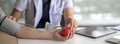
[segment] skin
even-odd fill
[[[20,38],[29,39],[36,39],[49,40],[58,40],[63,41],[68,40],[67,37],[63,37],[58,33],[62,30],[57,30],[54,32],[43,32],[39,30],[29,27],[25,26],[23,26],[17,31],[16,36],[16,37]]]
[[[14,21],[17,22],[21,16],[23,12],[20,11],[14,8],[12,13],[11,16],[8,17],[10,18]]]
[[[26,26],[22,26],[18,31],[17,30],[16,37],[20,38],[29,39],[35,39],[48,40],[54,40],[65,41],[69,39],[68,37],[70,36],[68,36],[64,37],[60,35],[61,29],[57,29],[56,31],[52,32],[44,32],[34,28]],[[14,19],[16,18],[10,17]],[[18,22],[13,22],[16,23]]]
[[[73,15],[73,11],[72,8],[64,8],[63,13],[65,20],[65,27],[69,27],[72,31],[72,33],[71,31],[67,37],[66,35],[66,40],[69,39],[73,38],[75,31],[78,26],[77,22],[74,17]],[[21,16],[23,12],[20,11],[15,8],[14,9],[12,13],[10,17],[9,15],[9,18],[16,22],[18,21]],[[24,35],[23,39],[25,37]],[[33,32],[32,31],[32,33],[33,33]],[[34,39],[34,36],[33,37]],[[27,37],[26,36],[26,38],[27,38]],[[58,39],[59,39],[59,38],[58,37]]]

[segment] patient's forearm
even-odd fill
[[[16,33],[17,38],[18,37],[21,38],[34,39],[53,39],[53,33],[51,32],[43,32],[36,29],[24,26]]]

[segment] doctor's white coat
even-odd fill
[[[51,0],[49,13],[50,21],[50,23],[54,26],[59,26],[60,24],[61,18],[62,13],[63,15],[63,9],[66,8],[73,7],[72,0]],[[42,0],[34,0],[34,2],[36,9],[36,17],[34,18],[29,19],[29,20],[33,19],[34,21],[33,20],[34,24],[33,22],[34,26],[35,27],[36,27],[42,17]],[[27,9],[28,1],[29,0],[17,0],[15,6],[16,9],[22,12],[26,10]],[[29,14],[25,14],[26,16]]]

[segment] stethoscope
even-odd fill
[[[55,3],[54,2],[53,13],[55,15],[62,15],[62,13],[64,5],[64,0],[61,0],[59,7],[60,8],[57,8],[57,4]],[[53,1],[58,1],[56,0],[55,0]]]

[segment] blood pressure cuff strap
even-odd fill
[[[8,18],[4,15],[1,16],[0,14],[0,27],[1,29],[0,30],[4,31],[4,32],[14,36],[16,36],[17,31],[20,29],[21,25],[20,25]]]

